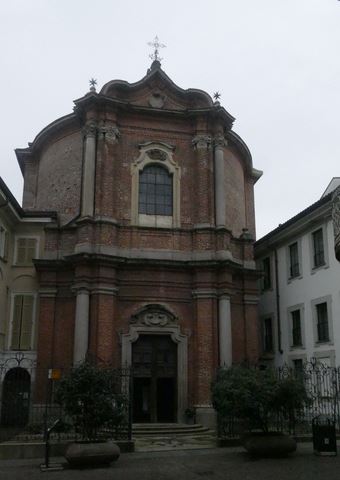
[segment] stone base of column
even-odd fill
[[[212,429],[216,429],[217,427],[217,416],[216,412],[212,406],[210,405],[197,405],[196,407],[195,405],[196,413],[196,423],[200,424],[204,426]]]

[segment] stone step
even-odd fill
[[[170,423],[166,424],[156,423],[150,423],[146,424],[133,424],[132,432],[134,437],[139,436],[155,436],[160,437],[166,435],[191,435],[189,436],[200,435],[206,433],[212,433],[208,428],[203,426],[199,424],[190,425],[186,424],[180,424]]]

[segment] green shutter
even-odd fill
[[[22,316],[21,321],[20,344],[20,350],[30,350],[31,348],[32,329],[33,309],[33,296],[29,295],[24,295],[23,298]]]
[[[17,241],[17,259],[16,263],[19,264],[27,264],[31,263],[33,258],[35,258],[36,254],[36,251],[37,239],[33,238],[19,238]]]
[[[34,297],[31,295],[15,295],[14,299],[13,314],[12,324],[11,347],[12,350],[31,350],[32,330]]]
[[[31,263],[33,258],[35,258],[36,254],[36,246],[37,240],[34,238],[28,238],[30,239],[26,239],[26,263]]]
[[[23,296],[21,295],[16,295],[14,298],[13,315],[12,326],[11,345],[11,349],[15,350],[19,349],[20,343],[20,333],[22,313]]]
[[[26,239],[24,238],[20,238],[18,239],[17,240],[17,259],[16,263],[20,264],[24,264],[26,259]]]

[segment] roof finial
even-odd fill
[[[219,100],[221,96],[221,93],[218,91],[217,91],[213,94],[214,102],[214,106],[216,107],[220,107],[220,102]]]
[[[92,92],[96,92],[96,90],[97,80],[92,77],[89,81],[90,87],[90,91]]]
[[[156,35],[153,41],[154,42],[148,42],[148,45],[154,48],[154,52],[148,56],[154,61],[159,62],[162,60],[163,59],[159,57],[159,50],[160,48],[164,48],[167,46],[159,42],[159,39],[157,35]]]

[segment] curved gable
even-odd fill
[[[161,68],[159,61],[154,61],[146,76],[139,81],[134,83],[130,83],[122,80],[113,80],[105,84],[101,90],[100,95],[131,103],[132,105],[178,110],[209,108],[213,106],[213,101],[209,94],[199,89],[189,89],[185,90],[176,85],[166,74]]]

